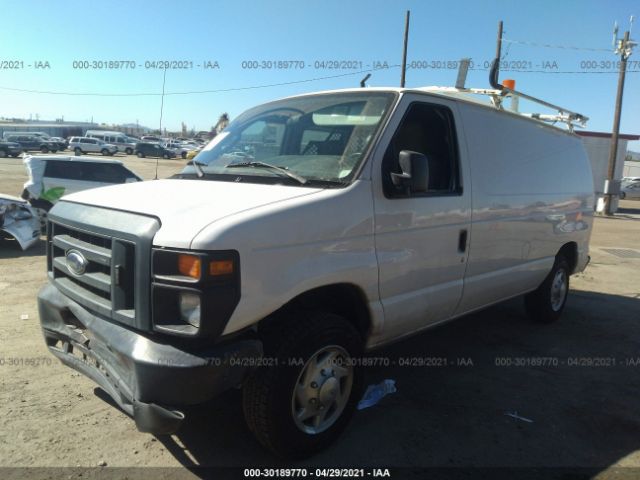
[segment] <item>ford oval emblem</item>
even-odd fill
[[[69,250],[66,254],[66,265],[68,270],[74,275],[79,276],[85,273],[88,263],[87,259],[77,250]]]

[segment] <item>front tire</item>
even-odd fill
[[[111,152],[107,149],[103,149],[102,148],[101,153],[104,156],[108,156],[110,153]]]
[[[129,148],[127,148],[126,147],[125,152],[128,155],[132,155],[133,153],[133,149]]]
[[[534,291],[525,296],[525,308],[530,318],[534,321],[540,323],[552,323],[558,320],[561,315],[565,305],[569,290],[569,284],[570,268],[568,262],[563,256],[559,255],[556,260],[551,271],[540,286]]]
[[[298,312],[289,316],[280,326],[265,335],[265,365],[254,372],[246,382],[243,391],[243,405],[245,419],[249,428],[263,446],[279,456],[287,458],[298,458],[308,456],[325,448],[339,436],[346,426],[362,393],[362,374],[352,361],[361,355],[363,342],[357,331],[346,319],[334,314],[318,312]]]
[[[78,147],[75,147],[74,150],[74,152],[76,156],[80,156],[82,154],[82,150]]]
[[[145,157],[144,153],[140,152],[137,152],[137,157],[139,158],[143,158]]]
[[[49,152],[49,148],[45,146],[42,146],[40,149],[41,153],[45,153],[45,154]]]
[[[6,151],[2,150],[0,150],[0,158],[6,158],[8,156]]]

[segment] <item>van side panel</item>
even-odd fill
[[[577,270],[584,268],[588,252],[588,243],[592,226],[594,202],[593,184],[589,162],[579,137],[516,115],[461,101],[460,110],[464,125],[469,154],[473,189],[472,208],[471,246],[465,278],[463,298],[457,313],[461,314],[537,288],[552,267],[556,253],[566,242],[577,242],[579,255]]]

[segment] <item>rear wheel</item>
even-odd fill
[[[298,312],[285,320],[279,328],[266,334],[265,343],[265,365],[251,375],[244,386],[243,395],[244,415],[249,428],[263,446],[282,457],[292,458],[308,456],[323,449],[336,439],[347,425],[362,391],[362,373],[351,361],[362,354],[362,339],[354,327],[343,318],[334,314],[318,312]]]
[[[101,150],[101,154],[104,156],[106,156],[110,154],[110,151],[108,149],[104,148]]]
[[[129,148],[127,148],[126,147],[125,152],[128,155],[132,155],[133,153],[133,149]]]
[[[139,158],[143,158],[146,156],[141,152],[137,152],[137,157]]]
[[[79,147],[75,147],[74,150],[75,155],[78,156],[82,154],[82,150]]]
[[[49,148],[46,146],[41,146],[40,151],[43,153],[47,153],[49,152]]]
[[[7,152],[3,150],[0,150],[0,158],[6,158],[7,156]]]
[[[566,259],[562,256],[558,256],[551,271],[540,286],[534,291],[525,296],[525,309],[532,320],[541,323],[551,323],[559,319],[561,315],[565,305],[569,290],[569,284],[570,268]]]
[[[163,154],[163,158],[165,159],[169,159],[170,158],[168,154]]]

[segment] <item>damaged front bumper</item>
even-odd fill
[[[254,339],[238,340],[228,344],[221,344],[194,352],[148,337],[95,315],[61,293],[50,283],[41,289],[38,296],[39,312],[44,336],[49,350],[65,364],[92,379],[113,398],[124,411],[134,418],[139,431],[157,434],[168,434],[176,431],[185,417],[180,407],[206,402],[225,390],[240,384],[249,372],[249,366],[257,363],[243,360],[262,356],[262,344]]]

